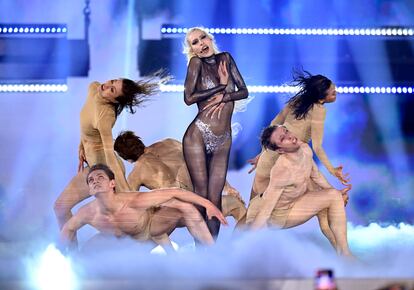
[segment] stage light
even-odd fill
[[[15,34],[39,33],[45,33],[43,32],[50,33],[66,33],[67,29],[61,26],[63,26],[64,25],[51,24],[46,27],[41,26],[41,24],[30,25],[30,26],[26,24],[16,24],[12,27],[13,26],[1,25],[0,23],[0,34],[2,33]]]
[[[348,94],[357,93],[355,94],[364,93],[378,94],[393,93],[404,94],[413,92],[413,87],[366,87],[338,86],[335,90],[339,93],[343,93]],[[297,93],[298,89],[295,87],[287,86],[289,85],[275,86],[253,85],[248,87],[249,93]],[[184,85],[161,85],[160,89],[163,92],[184,92]]]
[[[0,93],[3,92],[13,93],[14,92],[65,92],[68,90],[68,86],[65,84],[0,84]]]
[[[256,35],[273,35],[271,34],[280,35],[312,35],[333,36],[338,35],[363,36],[367,35],[386,36],[410,36],[414,34],[413,29],[409,29],[401,27],[396,28],[206,28],[206,31],[215,34],[233,34]],[[177,34],[186,33],[186,28],[170,27],[164,24],[161,28],[161,34]]]
[[[78,284],[76,276],[72,268],[71,261],[67,258],[53,245],[49,245],[39,259],[28,263],[27,267],[28,274],[35,289],[44,290],[53,290],[57,289],[66,290],[71,290],[78,289]]]

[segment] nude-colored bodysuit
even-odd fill
[[[272,120],[271,125],[277,125],[275,124],[283,125],[299,139],[307,144],[312,139],[312,146],[315,153],[318,158],[331,174],[334,174],[334,168],[330,162],[322,146],[324,130],[324,123],[326,115],[326,110],[324,106],[320,104],[314,104],[313,108],[310,109],[305,119],[296,119],[290,106],[288,105]],[[256,174],[262,176],[260,177],[269,179],[271,170],[279,156],[277,152],[270,150],[263,150],[259,158],[256,170]],[[256,193],[261,195],[267,186],[263,185],[261,191]]]
[[[123,164],[116,155],[113,148],[112,128],[116,120],[115,111],[112,105],[103,99],[100,94],[99,89],[101,84],[97,82],[92,82],[89,87],[87,99],[80,113],[80,127],[81,137],[80,148],[84,148],[87,161],[89,166],[92,166],[98,163],[102,163],[107,165],[114,171],[117,187],[117,191],[130,191],[130,190],[125,178]]]
[[[103,233],[114,235],[118,237],[129,236],[136,240],[143,242],[151,240],[150,228],[152,219],[157,209],[154,207],[144,210],[140,210],[138,213],[136,209],[128,208],[128,201],[126,201],[121,209],[109,217],[106,216],[99,213],[99,210],[95,210],[95,214],[91,215],[90,219],[87,223]],[[97,203],[97,200],[92,202]]]
[[[312,158],[313,153],[308,144],[303,143],[299,149],[297,158],[294,160],[287,158],[286,155],[280,155],[271,171],[270,176],[271,180],[269,184],[269,188],[261,195],[259,195],[252,199],[248,209],[246,223],[252,223],[264,204],[272,204],[269,196],[265,193],[269,190],[282,192],[276,204],[268,221],[269,224],[283,228],[290,211],[290,210],[298,199],[309,190],[316,190],[322,188],[332,188],[325,178],[319,171],[315,163]]]
[[[146,147],[144,154],[136,161],[133,169],[128,177],[128,183],[133,190],[139,190],[140,186],[144,186],[151,190],[155,189],[177,187],[190,191],[193,191],[191,180],[184,158],[182,148],[182,144],[176,140],[169,138],[155,143],[150,146]],[[222,195],[222,209],[224,216],[233,215],[236,220],[240,220],[245,215],[246,211],[244,204],[234,196],[228,195]]]

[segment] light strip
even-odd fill
[[[66,25],[40,24],[36,25],[30,24],[31,25],[13,24],[0,24],[0,35],[4,35],[27,34],[62,34],[67,33],[67,29]]]
[[[388,27],[386,28],[206,28],[207,31],[214,34],[258,35],[311,35],[334,36],[342,35],[349,36],[414,36],[414,28],[398,27]],[[163,26],[161,29],[161,34],[186,34],[189,28]]]
[[[379,94],[412,94],[414,90],[414,87],[407,87],[409,86],[401,87],[375,87],[353,86],[337,86],[336,89],[338,93],[346,93],[354,94],[362,93]],[[298,88],[289,86],[248,86],[249,93],[294,93],[298,92]],[[184,92],[184,85],[161,85],[160,89],[163,92]]]
[[[0,93],[17,92],[24,92],[22,93],[31,92],[65,92],[68,90],[68,86],[65,84],[0,84]]]

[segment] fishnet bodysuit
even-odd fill
[[[219,53],[206,58],[193,57],[189,63],[185,83],[184,100],[187,105],[197,104],[199,110],[197,115],[186,130],[183,139],[183,150],[185,159],[195,191],[199,195],[208,199],[221,210],[221,195],[225,182],[228,165],[228,161],[231,144],[231,120],[235,100],[247,98],[248,92],[243,79],[233,59],[229,53]],[[220,118],[216,115],[212,118],[206,115],[209,110],[204,110],[210,98],[217,94],[224,94],[223,100],[224,106]],[[220,85],[218,70],[218,65],[223,60],[225,61],[229,75],[228,85]],[[221,223],[216,219],[208,220],[204,210],[199,210],[204,217],[211,233],[216,239]]]

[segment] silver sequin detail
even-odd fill
[[[216,87],[216,86],[212,80],[207,76],[206,77],[202,79],[203,84],[206,89],[211,89]]]
[[[195,123],[202,135],[207,153],[209,154],[213,153],[221,146],[230,138],[230,134],[231,133],[227,132],[224,134],[218,136],[212,132],[211,128],[210,130],[210,125],[203,122],[199,119],[197,119]]]

